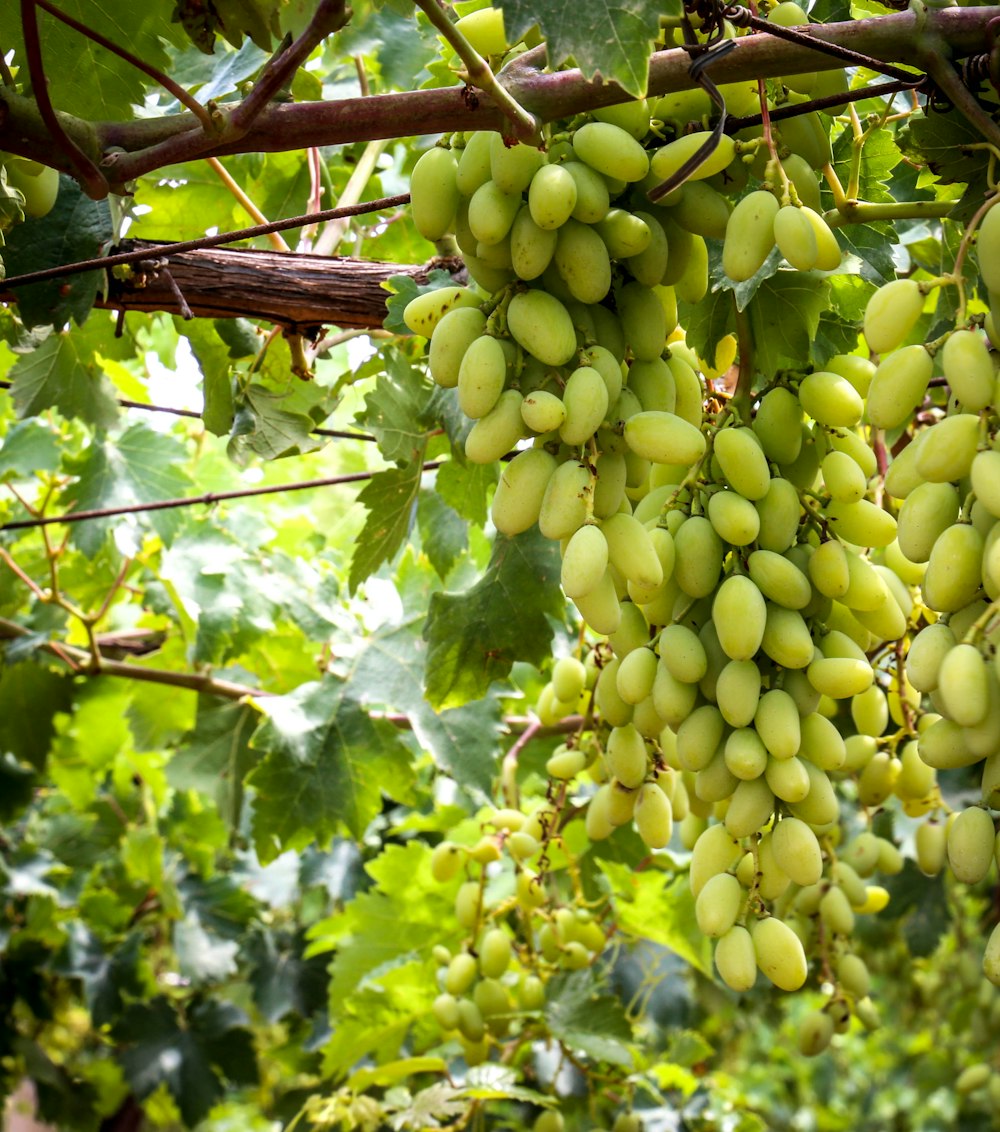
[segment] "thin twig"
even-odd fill
[[[127,62],[161,85],[184,106],[198,117],[207,133],[214,136],[216,132],[216,126],[208,110],[187,91],[170,77],[92,29],[63,12],[47,0],[34,0],[35,4],[71,28]]]
[[[20,0],[21,17],[27,65],[38,112],[57,145],[62,148],[73,168],[90,195],[96,199],[105,199],[110,189],[109,183],[97,165],[76,144],[65,131],[50,100],[45,74],[35,5],[37,0]]]
[[[179,498],[108,508],[69,512],[56,516],[41,516],[27,520],[10,522],[0,526],[0,533],[11,530],[42,527],[54,524],[66,524],[130,514],[143,513],[199,505],[210,505],[220,501],[312,489],[370,480],[379,473],[372,471],[278,485],[204,494],[200,496]],[[445,461],[439,460],[423,463],[422,472],[438,469]]]
[[[389,143],[384,140],[368,142],[338,200],[338,206],[349,206],[358,203],[376,167],[379,158]],[[328,256],[334,254],[348,226],[345,217],[329,222],[314,243],[313,254]]]
[[[168,257],[185,252],[220,246],[314,223],[394,208],[409,202],[409,193],[305,215],[187,241],[166,244],[157,247],[157,255]],[[4,289],[8,289],[56,278],[61,278],[91,270],[135,263],[150,257],[148,249],[108,255],[11,277],[3,280]]]
[[[218,158],[210,157],[205,160],[240,205],[257,224],[266,226],[269,222],[267,218],[249,197],[231,175]],[[278,232],[269,232],[268,236],[273,250],[280,252],[290,252],[290,247]]]

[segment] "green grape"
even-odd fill
[[[1000,213],[995,207],[991,207],[980,224],[976,243],[979,268],[988,291],[992,293],[1000,292]]]
[[[674,535],[676,556],[674,577],[678,585],[688,596],[698,598],[707,596],[714,592],[721,571],[724,552],[723,544],[708,519],[702,516],[692,516],[684,521]]]
[[[502,192],[519,197],[529,186],[536,173],[544,166],[546,158],[544,153],[533,146],[517,142],[510,146],[500,133],[492,133],[490,139],[490,162],[491,178]]]
[[[562,165],[542,165],[534,175],[531,181],[528,194],[528,208],[534,224],[542,230],[552,230],[560,228],[571,217],[577,201],[577,186],[572,176]]]
[[[977,884],[986,877],[993,862],[995,833],[993,820],[988,811],[978,807],[969,807],[958,814],[949,824],[947,835],[947,853],[949,864],[956,879],[965,884]]]
[[[411,212],[416,228],[425,239],[436,242],[452,228],[460,197],[456,181],[457,163],[452,152],[441,147],[435,147],[421,154],[414,166],[410,180]]]
[[[502,928],[492,928],[485,933],[479,945],[479,970],[482,976],[487,979],[499,979],[506,971],[510,963],[512,955],[511,939]]]
[[[456,21],[455,27],[466,39],[476,52],[483,56],[504,54],[509,48],[505,35],[503,10],[487,7],[464,16]]]
[[[756,922],[752,930],[752,941],[758,967],[771,982],[782,990],[791,991],[799,989],[805,982],[808,972],[808,967],[802,943],[793,930],[781,920],[773,916]]]
[[[696,427],[700,427],[702,420],[702,405],[704,392],[701,380],[690,364],[680,357],[669,357],[667,363],[674,378],[676,394],[675,412],[677,416]]]
[[[726,766],[735,777],[742,780],[751,780],[760,777],[766,770],[768,759],[767,752],[761,740],[752,728],[741,725],[727,737],[724,748],[724,758]],[[751,662],[731,662],[735,664],[746,664]]]
[[[659,716],[670,726],[678,728],[693,710],[698,694],[697,684],[684,683],[673,676],[661,659],[657,671],[652,692],[654,706]]]
[[[673,624],[665,627],[660,633],[658,649],[661,660],[674,678],[688,684],[696,684],[705,676],[708,666],[707,655],[703,644],[698,635],[685,625]]]
[[[515,389],[508,389],[502,393],[493,409],[475,423],[465,442],[465,455],[472,463],[485,464],[494,462],[513,449],[524,434],[524,425],[521,413],[522,395]]]
[[[563,1117],[558,1111],[552,1110],[545,1110],[535,1120],[532,1127],[534,1132],[564,1132],[565,1125]]]
[[[491,506],[491,518],[497,529],[509,537],[527,530],[538,520],[542,501],[551,478],[559,465],[553,456],[541,448],[531,448],[519,453],[514,459],[504,466]]]
[[[741,282],[751,278],[761,266],[774,246],[774,220],[779,208],[778,200],[773,194],[765,190],[754,190],[737,203],[728,221],[722,259],[724,272],[732,281]]]
[[[521,198],[519,193],[505,192],[490,178],[477,188],[469,201],[468,218],[469,227],[476,240],[486,245],[497,244],[506,237],[521,206]]]
[[[436,997],[432,1005],[432,1011],[436,1020],[443,1030],[450,1031],[458,1029],[459,1021],[458,1001],[453,994],[445,992]]]
[[[648,212],[641,211],[634,214],[646,227],[649,233],[649,240],[643,249],[627,257],[626,263],[630,272],[636,280],[645,286],[652,287],[660,283],[666,271],[669,257],[669,249],[667,237],[662,226],[656,218]]]
[[[444,977],[444,986],[447,993],[456,996],[464,994],[474,983],[478,974],[478,968],[475,958],[467,952],[461,952],[452,958],[450,962]],[[475,887],[478,894],[479,887],[476,883]]]
[[[585,223],[596,223],[605,217],[609,209],[609,196],[607,184],[602,176],[588,165],[580,161],[568,161],[561,166],[573,178],[577,192],[577,201],[571,215],[575,219]]]
[[[462,1035],[470,1042],[479,1042],[484,1038],[486,1031],[485,1021],[479,1008],[472,1000],[462,999],[458,1003],[458,1028]]]
[[[603,532],[597,525],[587,524],[576,530],[570,538],[564,552],[561,570],[561,581],[564,592],[572,599],[583,597],[597,589],[606,572],[609,559],[608,543]]]
[[[708,250],[706,242],[701,236],[695,235],[691,241],[691,251],[683,271],[674,283],[677,299],[690,305],[696,305],[702,301],[708,292],[709,280]]]
[[[809,761],[812,765],[823,771],[840,770],[846,761],[846,749],[844,740],[834,724],[824,716],[818,713],[811,713],[802,719],[800,727],[800,746],[798,756]]]
[[[8,154],[3,159],[6,170],[6,178],[9,186],[19,191],[24,199],[23,209],[26,216],[35,219],[39,219],[47,215],[55,205],[61,185],[58,170],[27,158]]]
[[[611,123],[624,130],[638,140],[642,140],[648,131],[650,124],[650,108],[645,98],[604,107],[591,111],[593,117],[599,121]]]
[[[836,373],[825,371],[817,371],[804,378],[799,387],[799,398],[803,408],[813,419],[828,427],[853,426],[861,420],[865,404],[849,380]]]
[[[760,549],[751,553],[747,561],[750,578],[765,598],[790,609],[804,609],[812,599],[812,588],[809,578],[788,558],[769,550]]]
[[[972,490],[988,512],[996,518],[1000,518],[1000,451],[992,450],[985,450],[977,453],[970,468]]]
[[[894,790],[900,767],[899,761],[895,759],[886,751],[878,751],[862,770],[858,778],[858,800],[864,806],[874,808],[882,805]]]
[[[694,156],[712,135],[709,131],[698,131],[680,137],[657,150],[650,162],[651,172],[658,182],[666,181]],[[736,155],[735,138],[723,134],[718,143],[688,176],[689,180],[702,180],[721,172],[729,166]]]
[[[982,967],[984,976],[993,984],[1000,987],[1000,925],[996,925],[992,930],[984,952]]]
[[[793,814],[815,828],[829,826],[836,821],[839,813],[839,807],[836,794],[826,772],[815,766],[809,760],[802,760],[810,780],[810,789],[806,797],[800,803],[790,804],[789,808]]]
[[[896,539],[897,524],[892,514],[868,500],[863,499],[851,504],[832,502],[827,506],[826,517],[829,528],[841,539],[859,546],[884,547]]]
[[[576,532],[587,521],[587,501],[592,489],[592,473],[587,465],[573,461],[568,461],[557,467],[550,477],[541,503],[538,521],[540,531],[545,537],[557,540],[567,538]]]
[[[800,717],[795,701],[784,689],[771,689],[760,697],[754,717],[754,726],[769,753],[778,760],[790,759],[798,752],[800,745]]]
[[[559,659],[553,667],[551,680],[553,688],[558,699],[564,702],[575,702],[585,689],[587,673],[583,662],[573,656],[566,656]]]
[[[791,463],[798,457],[801,446],[801,426],[804,419],[802,408],[797,397],[787,388],[780,386],[769,391],[762,397],[753,422],[753,431],[760,442],[767,459],[783,464]]]
[[[637,648],[646,647],[649,643],[649,629],[641,610],[631,602],[626,602],[624,607],[622,624],[621,629],[610,637],[608,642],[618,656],[623,656]]]
[[[756,539],[760,530],[760,516],[753,504],[735,491],[724,490],[715,492],[710,496],[707,509],[708,517],[714,529],[723,541],[733,546],[747,546]]]
[[[625,702],[634,706],[639,704],[651,694],[658,664],[656,655],[651,648],[639,648],[631,651],[623,659],[618,672],[617,682],[619,694]]]
[[[761,646],[765,654],[778,664],[789,669],[805,668],[813,659],[814,647],[806,622],[798,611],[787,609],[771,602],[766,602],[766,621]]]
[[[934,791],[936,784],[936,774],[933,768],[926,765],[919,756],[918,742],[910,741],[903,745],[900,755],[900,768],[893,791],[903,800],[912,799],[919,800],[929,797]]]
[[[767,619],[767,609],[764,597],[751,579],[743,575],[729,575],[718,589],[713,602],[712,615],[723,651],[733,660],[748,660],[754,656],[761,644]]]
[[[431,337],[428,358],[431,375],[439,386],[450,388],[457,386],[462,361],[469,347],[483,335],[486,327],[486,317],[478,307],[461,307],[448,311],[438,322]]]
[[[747,499],[755,501],[763,498],[768,494],[771,478],[766,456],[753,430],[746,428],[728,428],[720,431],[715,438],[713,451],[726,479],[733,488]]]
[[[917,472],[927,480],[939,483],[961,479],[969,474],[976,453],[979,440],[979,416],[971,413],[961,413],[940,420],[930,429],[916,457]]]
[[[524,396],[521,407],[522,418],[526,426],[534,433],[543,434],[557,432],[566,419],[567,411],[562,399],[556,395],[545,390],[537,390]]]
[[[595,589],[573,599],[574,603],[586,624],[597,633],[607,635],[615,633],[621,624],[623,610],[616,591],[610,569],[608,569]],[[602,708],[604,718],[610,720],[607,712]]]
[[[593,436],[603,420],[608,410],[608,396],[607,387],[600,373],[589,365],[576,368],[567,380],[562,398],[566,411],[566,418],[559,431],[560,437],[564,443],[573,446],[582,445]]]
[[[965,740],[964,728],[948,719],[939,718],[918,735],[918,748],[922,762],[937,770],[956,769],[978,763],[982,757],[978,754],[970,751]]]
[[[859,733],[872,736],[877,738],[883,734],[889,722],[888,704],[885,694],[877,684],[874,684],[865,691],[853,697],[851,704],[851,715]]]
[[[739,992],[751,989],[756,981],[757,963],[753,939],[749,931],[741,925],[733,925],[719,940],[714,951],[714,962],[717,970],[724,983],[731,989]]]
[[[579,128],[574,134],[573,147],[577,157],[586,164],[600,173],[629,182],[641,181],[649,170],[649,157],[637,140],[619,126],[606,122],[591,122]]]
[[[635,357],[641,360],[653,360],[660,357],[664,348],[668,331],[665,313],[659,298],[650,288],[638,282],[629,282],[618,293],[618,312],[625,338]]]
[[[691,179],[682,186],[678,201],[669,208],[670,216],[680,227],[703,238],[723,239],[731,208],[727,199],[704,181]],[[656,157],[652,162],[655,173]]]
[[[833,450],[823,457],[820,465],[826,489],[833,500],[843,503],[853,503],[863,498],[867,490],[867,480],[864,472],[851,456],[844,452]]]
[[[657,586],[663,582],[663,571],[649,533],[643,525],[631,515],[620,512],[604,521],[602,529],[608,544],[610,561],[628,579],[644,586]]]
[[[458,308],[481,306],[481,299],[475,292],[467,288],[455,286],[448,286],[425,292],[417,296],[408,303],[403,312],[404,323],[413,333],[431,338],[436,327],[446,314]]]
[[[971,644],[957,644],[944,655],[938,673],[938,691],[941,702],[949,718],[963,727],[973,727],[985,720],[989,707],[989,683],[985,659],[977,646]]]
[[[611,268],[607,248],[594,228],[575,220],[569,219],[559,228],[553,260],[561,276],[573,297],[582,302],[590,304],[598,303],[608,293],[611,283]]]
[[[902,554],[913,563],[924,563],[928,561],[936,540],[957,521],[961,503],[957,489],[951,483],[922,483],[907,495],[900,509],[897,522],[897,541]]]
[[[550,757],[546,763],[546,772],[550,777],[561,780],[568,780],[573,778],[587,767],[589,761],[585,752],[578,749],[570,749],[560,746]]]
[[[703,802],[711,805],[732,798],[740,780],[731,772],[725,760],[723,749],[717,749],[707,765],[695,774],[695,796]]]
[[[761,691],[761,676],[756,663],[751,659],[729,660],[718,675],[715,691],[717,705],[727,723],[736,728],[746,727],[754,718]]]
[[[785,759],[769,758],[765,770],[765,778],[775,797],[787,803],[801,802],[808,794],[810,786],[809,777],[805,766],[800,758],[793,756]]]
[[[714,704],[704,704],[692,712],[680,725],[677,731],[677,740],[676,749],[678,762],[683,769],[696,772],[705,768],[709,763],[723,739],[726,724],[719,710]]]
[[[896,279],[879,287],[869,299],[865,311],[863,328],[865,337],[871,350],[878,354],[887,353],[902,344],[919,319],[924,307],[924,293],[919,283],[912,279]]]
[[[649,246],[654,236],[649,226],[640,216],[619,208],[611,208],[603,219],[597,222],[594,227],[604,242],[609,255],[616,259],[622,259],[639,254]]]
[[[639,788],[634,807],[634,817],[639,835],[648,848],[655,849],[664,848],[670,842],[672,834],[673,818],[671,802],[660,786],[652,782],[647,782]]]
[[[760,549],[778,553],[786,551],[795,541],[802,510],[797,489],[789,480],[775,477],[771,482],[767,495],[755,504],[760,520],[760,529],[757,540]]]
[[[628,371],[628,386],[637,397],[644,411],[674,412],[676,401],[676,386],[672,372],[668,364],[661,357],[648,361],[634,361]]]
[[[826,1050],[830,1044],[834,1033],[834,1022],[829,1013],[821,1010],[815,1010],[805,1015],[799,1024],[798,1045],[800,1053],[804,1056],[809,1057],[816,1056]]]
[[[699,929],[703,935],[713,938],[719,938],[726,934],[734,925],[739,914],[744,898],[742,887],[736,877],[729,873],[719,873],[707,881],[698,896],[695,905],[695,914]]]
[[[815,265],[818,257],[817,241],[813,225],[802,208],[789,204],[780,208],[775,216],[773,226],[775,242],[780,252],[792,267],[800,271],[811,271]]]
[[[941,352],[942,369],[952,392],[967,412],[977,413],[988,406],[992,400],[996,380],[992,360],[985,340],[979,331],[959,329],[949,335]]]
[[[922,585],[924,603],[938,612],[954,612],[969,604],[976,596],[980,586],[984,540],[978,530],[970,524],[957,523],[946,530],[938,537],[931,552]]]
[[[523,280],[532,280],[542,275],[549,266],[555,253],[558,236],[556,230],[547,230],[540,228],[532,217],[528,206],[521,206],[511,226],[509,241],[512,267],[517,276]]]
[[[576,334],[571,317],[565,306],[556,298],[541,290],[534,289],[516,294],[511,298],[507,311],[508,327],[513,338],[526,350],[544,364],[555,366],[562,365],[569,361],[576,351]]]
[[[803,887],[818,883],[822,875],[823,867],[822,852],[816,834],[804,821],[794,817],[785,817],[775,825],[772,831],[772,848],[777,864],[794,883]]]
[[[893,429],[907,422],[924,397],[933,369],[931,357],[922,345],[901,346],[878,365],[869,389],[867,405],[869,421],[875,428]]]
[[[616,1116],[611,1132],[643,1132],[643,1124],[639,1116],[633,1113],[621,1113]]]
[[[471,343],[461,361],[458,377],[458,395],[459,405],[465,415],[473,419],[483,418],[496,405],[505,384],[507,368],[505,353],[498,339],[484,334]],[[463,313],[454,310],[452,314]]]
[[[833,158],[830,141],[822,122],[816,112],[809,112],[776,123],[782,139],[793,152],[800,155],[813,169],[822,170]],[[833,270],[821,266],[820,270]]]
[[[712,825],[702,832],[693,847],[689,873],[689,882],[692,894],[696,900],[707,882],[713,876],[727,872],[737,861],[741,854],[739,842],[733,839],[724,825]]]
[[[696,427],[675,414],[655,411],[643,411],[632,416],[625,422],[624,438],[630,450],[637,455],[651,462],[689,467],[697,463],[705,453],[706,445],[704,434]]]

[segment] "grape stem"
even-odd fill
[[[866,224],[880,220],[922,219],[945,218],[949,216],[956,202],[938,201],[915,201],[876,203],[850,199],[846,195],[838,202],[838,193],[828,176],[827,181],[833,191],[836,207],[822,214],[830,228],[842,227],[851,224]],[[823,170],[825,177],[827,168],[833,173],[832,167],[828,166]]]
[[[498,82],[488,63],[473,47],[436,0],[415,0],[415,2],[458,55],[465,67],[469,82],[489,96],[512,125],[515,139],[538,146],[541,142],[541,123],[535,116],[526,111],[507,89]]]

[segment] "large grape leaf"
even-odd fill
[[[15,664],[6,663],[0,671],[0,749],[30,764],[38,770],[43,770],[55,732],[54,718],[58,713],[69,711],[72,703],[72,678],[36,664],[26,661]]]
[[[422,464],[419,458],[406,466],[386,469],[375,474],[358,496],[358,501],[364,504],[368,511],[364,527],[356,542],[352,558],[349,582],[351,593],[384,562],[390,561],[402,545],[412,523],[422,475]]]
[[[379,449],[387,461],[408,463],[420,458],[427,442],[427,431],[433,420],[433,414],[429,411],[430,385],[398,350],[386,350],[382,355],[386,370],[377,378],[374,390],[366,395],[364,411],[356,415],[357,426],[374,434],[377,439]]]
[[[323,446],[326,441],[312,432],[316,424],[308,414],[289,408],[288,398],[282,393],[275,392],[258,383],[252,383],[244,389],[237,402],[232,435],[227,452],[237,464],[248,464],[252,454],[268,460],[307,453]]]
[[[542,5],[536,0],[497,0],[496,6],[504,12],[506,33],[510,42],[515,42],[537,25],[546,42],[550,66],[557,67],[571,59],[588,79],[598,75],[606,81],[615,82],[633,97],[645,96],[648,77],[648,62],[661,15],[680,15],[681,4],[654,0],[547,0]]]
[[[621,1000],[595,992],[593,972],[579,971],[552,979],[547,988],[546,1016],[551,1034],[568,1048],[580,1050],[593,1059],[627,1067],[633,1066],[633,1057],[628,1045],[633,1035]]]
[[[519,659],[539,665],[549,656],[553,634],[548,618],[563,619],[566,605],[558,584],[560,568],[557,546],[534,529],[512,539],[498,534],[488,568],[478,583],[462,593],[435,593],[431,599],[424,635],[429,646],[426,667],[426,697],[438,709],[460,706],[485,695],[492,681],[504,678]]]
[[[109,428],[118,418],[118,404],[114,387],[102,371],[90,341],[78,332],[53,334],[36,350],[20,358],[11,370],[12,384],[11,393],[17,415],[22,418],[37,415],[50,408],[58,409],[67,418],[77,417],[99,428]]]
[[[818,327],[820,315],[827,306],[828,285],[821,277],[798,272],[781,271],[763,281],[748,307],[755,354],[754,363],[757,369],[772,376],[782,364],[795,364],[808,357]]]
[[[427,556],[440,578],[445,579],[455,563],[468,547],[468,528],[461,516],[434,491],[421,490],[418,501],[417,516],[422,550]]]
[[[247,779],[255,794],[253,826],[258,855],[265,864],[285,849],[305,847],[315,841],[325,845],[344,826],[359,840],[380,808],[383,791],[397,800],[406,800],[413,778],[410,753],[391,723],[371,718],[349,688],[340,681],[332,678],[302,685],[290,694],[260,701],[267,717],[254,736],[251,745],[265,756]]]

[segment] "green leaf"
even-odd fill
[[[372,719],[340,681],[329,679],[301,686],[289,695],[268,698],[260,704],[267,717],[252,739],[252,746],[265,756],[247,779],[255,793],[253,825],[258,854],[265,863],[287,848],[301,848],[315,841],[325,845],[344,826],[358,839],[381,807],[382,792],[401,801],[407,797],[413,778],[409,752],[390,723]]]
[[[180,974],[196,985],[204,983],[219,982],[236,973],[238,945],[235,941],[221,939],[206,931],[196,911],[191,910],[173,927],[173,944]]]
[[[858,200],[870,202],[890,202],[894,199],[887,185],[892,170],[902,159],[902,154],[890,130],[878,128],[866,137],[862,151],[858,189]],[[833,165],[844,186],[849,183],[855,151],[855,143],[852,129],[843,129],[833,142]]]
[[[249,462],[252,454],[268,460],[307,453],[322,447],[325,441],[313,433],[315,422],[305,413],[290,411],[287,407],[285,395],[273,391],[258,383],[251,383],[237,400],[232,439],[228,447],[229,456],[240,465]]]
[[[68,927],[69,936],[65,955],[61,964],[62,973],[82,980],[85,998],[95,1026],[103,1026],[111,1023],[121,1014],[125,1001],[125,995],[136,997],[142,995],[143,987],[138,968],[142,938],[139,932],[132,932],[122,945],[109,952],[95,935],[80,921],[74,921]]]
[[[877,286],[896,277],[895,265],[892,254],[892,246],[899,242],[895,227],[887,221],[870,221],[863,224],[844,225],[837,230],[841,247],[845,252],[858,258],[860,274],[864,280]]]
[[[543,5],[534,0],[496,0],[504,14],[507,37],[513,44],[537,25],[547,43],[548,61],[554,69],[570,59],[583,71],[585,79],[600,75],[605,81],[615,82],[634,98],[645,96],[648,77],[648,61],[657,32],[659,15],[665,11],[663,5],[652,0],[549,0]]]
[[[638,873],[628,866],[603,859],[599,867],[611,883],[616,896],[615,910],[618,927],[626,936],[650,940],[672,951],[709,978],[713,977],[710,942],[697,928],[694,912],[694,901],[686,875],[680,875],[665,884],[663,874],[654,869]]]
[[[581,1051],[593,1060],[630,1068],[633,1064],[633,1055],[628,1047],[633,1035],[621,1000],[595,992],[593,972],[579,971],[551,979],[547,988],[546,1018],[552,1036],[571,1049]]]
[[[390,562],[408,535],[412,521],[422,476],[422,462],[418,459],[403,468],[391,468],[376,473],[356,498],[369,510],[364,527],[356,542],[351,561],[349,584],[352,593],[384,562]]]
[[[468,548],[467,527],[461,516],[439,497],[436,492],[421,489],[418,501],[417,516],[422,548],[440,578],[445,579],[456,561]]]
[[[421,459],[427,442],[428,427],[433,419],[428,410],[432,389],[430,384],[399,350],[389,350],[382,353],[386,371],[377,378],[374,390],[365,396],[365,410],[355,418],[359,428],[373,433],[377,439],[379,449],[387,461],[409,463]]]
[[[36,472],[53,471],[58,468],[60,460],[60,449],[58,441],[51,428],[44,422],[34,419],[29,419],[10,427],[0,444],[0,479],[13,479],[33,476]]]
[[[485,524],[488,516],[487,503],[488,492],[498,481],[498,469],[496,463],[484,464],[464,463],[457,459],[447,460],[436,472],[434,488],[436,494],[461,517],[480,526]]]
[[[203,417],[206,428],[216,436],[227,436],[233,427],[234,409],[231,375],[233,352],[218,330],[222,320],[213,323],[203,319],[185,321],[175,318],[175,326],[189,341],[192,351],[202,373],[204,402]]]
[[[559,567],[558,548],[534,529],[511,539],[498,534],[488,568],[479,582],[462,593],[436,593],[432,596],[424,635],[429,647],[426,668],[426,696],[434,708],[456,707],[486,695],[492,681],[504,678],[519,659],[540,665],[549,657],[553,633],[548,618],[564,619],[566,603],[558,587]]]
[[[7,277],[94,258],[103,253],[114,237],[108,202],[91,200],[72,177],[61,175],[58,198],[52,210],[44,217],[28,220],[9,233],[2,254]],[[79,324],[86,319],[105,280],[104,270],[96,269],[15,289],[19,316],[28,329],[38,326],[63,327],[71,318]]]
[[[50,408],[58,409],[67,419],[77,417],[98,428],[109,428],[118,418],[117,396],[113,385],[101,371],[91,344],[77,334],[59,333],[51,336],[35,351],[20,358],[11,371],[12,383],[11,395],[19,418],[37,415]]]
[[[952,930],[952,914],[949,908],[946,889],[942,875],[929,878],[922,874],[911,859],[907,859],[901,872],[897,875],[885,878],[884,883],[890,894],[889,905],[878,915],[881,920],[903,920],[903,934],[911,955],[920,958],[932,955],[944,935]]]
[[[65,489],[61,501],[67,509],[80,510],[102,509],[148,503],[185,496],[194,485],[180,466],[186,458],[185,448],[177,439],[137,421],[115,440],[110,438],[96,439],[71,468],[78,480]],[[132,516],[90,520],[73,525],[73,540],[91,558],[100,550],[108,531],[114,529],[119,536],[125,527],[148,522],[168,547],[183,521],[181,509],[168,509]]]
[[[252,987],[255,1005],[268,1022],[276,1022],[291,1014],[299,1018],[309,1018],[326,1007],[328,978],[326,958],[303,959],[299,941],[291,942],[277,937],[274,931],[260,930],[253,935],[244,948],[250,967],[248,979]]]
[[[773,375],[782,364],[796,364],[809,357],[811,343],[815,336],[820,316],[826,305],[828,286],[822,278],[797,272],[782,271],[763,281],[748,308],[755,353],[754,366],[767,375]]]
[[[735,330],[735,314],[732,290],[720,287],[709,294],[698,304],[691,306],[683,304],[680,311],[682,324],[686,331],[686,341],[701,358],[714,358],[718,341]]]
[[[38,771],[44,770],[55,733],[55,716],[70,709],[72,702],[72,678],[36,664],[23,662],[13,665],[5,664],[0,672],[0,749],[30,764]]]
[[[386,301],[387,313],[384,323],[385,329],[399,335],[411,336],[412,333],[403,320],[403,312],[407,304],[419,295],[444,287],[454,286],[456,282],[451,273],[440,268],[434,268],[427,274],[426,283],[419,284],[412,276],[403,274],[390,276],[384,285],[390,294]]]

